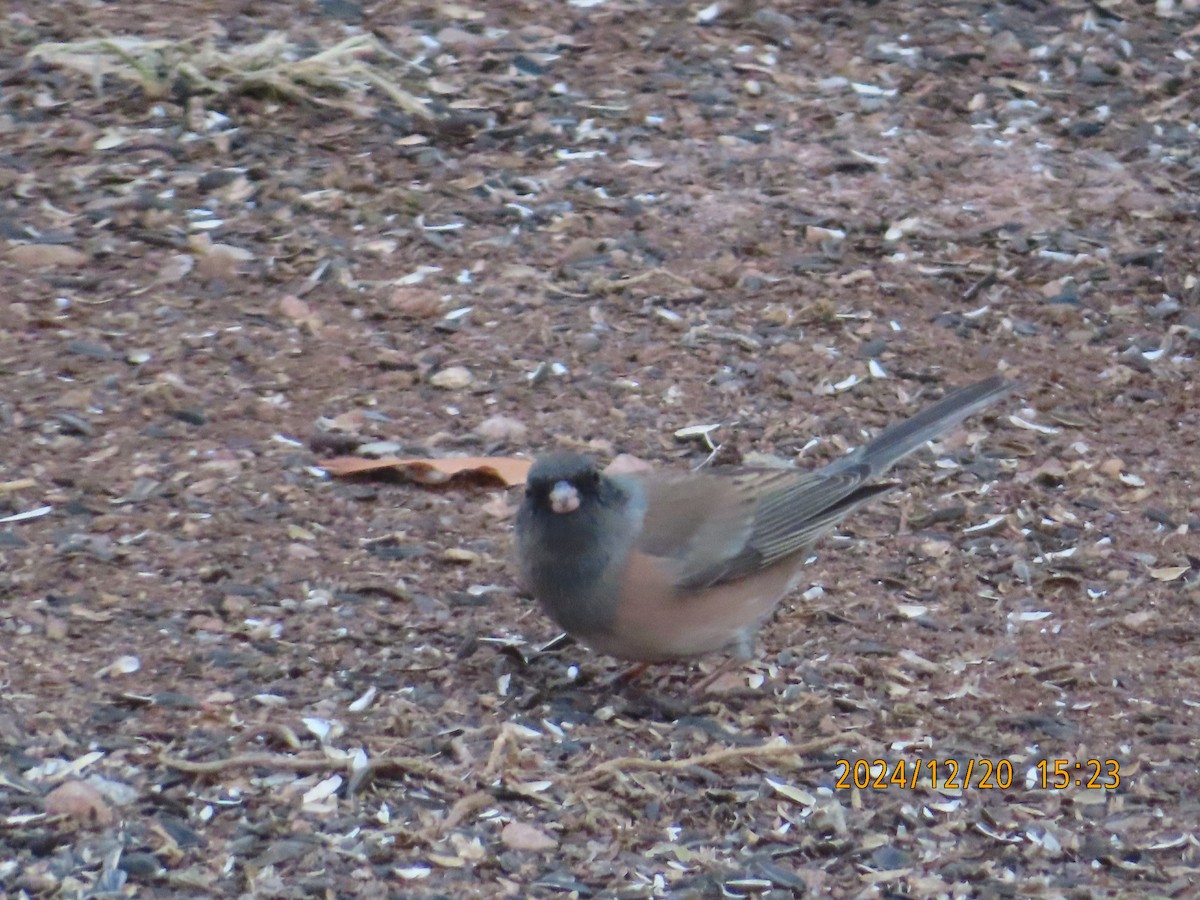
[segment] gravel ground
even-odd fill
[[[1200,882],[1200,628],[1197,352],[1200,348],[1200,3],[1179,2],[694,3],[611,0],[542,3],[10,2],[0,27],[0,897],[1193,897]],[[815,554],[807,582],[763,631],[756,659],[693,691],[722,658],[656,668],[626,687],[608,686],[620,662],[551,640],[555,628],[516,588],[508,553],[516,491],[483,476],[431,485],[393,476],[330,477],[321,462],[350,454],[518,457],[561,446],[681,468],[706,462],[826,461],[956,385],[1002,371],[1020,391],[899,469],[906,486],[852,519]],[[854,785],[856,760],[885,775]],[[708,424],[711,445],[676,431]]]

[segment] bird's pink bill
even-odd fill
[[[557,514],[569,514],[578,509],[581,501],[578,491],[572,484],[566,481],[559,481],[554,486],[549,495],[549,504],[552,511]]]

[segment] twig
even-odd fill
[[[485,791],[476,791],[457,800],[451,807],[442,821],[433,825],[430,830],[434,836],[429,838],[431,843],[460,824],[465,819],[475,811],[496,802],[496,798],[492,793]]]
[[[336,771],[354,771],[352,758],[336,759],[325,756],[294,756],[265,753],[248,753],[217,760],[201,761],[184,760],[160,754],[159,759],[160,763],[171,768],[191,774],[218,774],[231,769],[258,767],[303,772]],[[426,760],[416,757],[397,756],[370,759],[367,766],[367,772],[374,773],[395,771],[423,776],[444,784],[461,784],[461,780],[455,776],[444,772]]]
[[[519,746],[517,740],[518,728],[510,722],[506,722],[501,725],[499,732],[493,741],[492,747],[482,775],[483,780],[493,779],[500,776],[509,753],[519,751]]]
[[[782,757],[798,757],[853,739],[845,733],[834,736],[820,738],[797,744],[786,743],[782,739],[758,746],[725,748],[675,760],[657,760],[640,757],[623,757],[609,760],[594,766],[572,779],[577,784],[585,785],[601,783],[613,777],[632,771],[674,772],[694,768],[707,768],[731,762],[739,763],[760,759],[772,759]]]
[[[577,299],[585,299],[591,296],[605,296],[644,282],[661,275],[693,291],[697,288],[688,280],[662,267],[657,267],[634,275],[613,279],[598,277],[587,283],[587,293],[575,293],[551,284],[546,284],[546,290],[559,295]]]
[[[449,773],[419,757],[382,757],[369,760],[367,770],[374,773],[398,773],[419,775],[439,782],[444,785],[462,786],[462,780],[459,776]]]
[[[349,768],[346,760],[339,761],[325,757],[307,757],[285,756],[267,753],[249,753],[217,760],[197,761],[178,759],[160,753],[159,762],[171,768],[192,774],[217,774],[230,769],[253,767],[265,767],[304,772]]]
[[[590,295],[586,293],[580,293],[572,292],[557,286],[551,283],[546,283],[545,288],[547,291],[557,295],[575,299],[587,299]]]

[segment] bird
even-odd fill
[[[798,581],[812,547],[856,509],[900,486],[898,482],[881,478],[900,460],[1015,389],[1000,375],[948,392],[939,402],[888,428],[852,452],[812,472],[791,468],[719,468],[612,474],[601,471],[591,456],[561,450],[538,457],[530,468],[515,523],[515,552],[521,586],[564,631],[591,650],[641,664],[683,660],[723,651],[738,660],[751,660],[756,633]]]

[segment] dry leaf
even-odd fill
[[[53,816],[67,816],[78,824],[86,825],[93,824],[102,827],[110,826],[115,819],[113,811],[98,789],[90,784],[80,781],[69,781],[60,785],[45,796],[44,807],[47,814]]]
[[[524,484],[527,473],[532,463],[527,459],[504,457],[387,458],[367,459],[356,457],[339,457],[321,463],[321,467],[334,476],[356,475],[379,470],[396,470],[412,480],[424,484],[442,484],[461,474],[468,474],[498,480],[507,486]]]
[[[443,304],[437,292],[425,289],[414,288],[410,286],[402,286],[393,293],[391,300],[391,305],[399,314],[417,319],[428,319],[438,317],[442,314]]]
[[[503,829],[501,833],[501,839],[505,845],[514,850],[539,851],[555,849],[559,844],[556,840],[542,831],[532,826],[517,822],[510,822]]]
[[[320,317],[313,313],[308,303],[293,295],[287,295],[280,300],[279,307],[283,315],[290,319],[298,325],[307,329],[312,333],[316,333],[321,323]]]
[[[6,254],[9,261],[18,266],[30,269],[59,268],[77,268],[87,263],[89,259],[87,254],[66,245],[54,244],[27,244],[14,247]]]
[[[816,801],[815,796],[805,790],[786,783],[767,778],[766,783],[778,794],[800,805],[810,807],[815,805]]]
[[[364,430],[368,422],[365,411],[358,409],[352,409],[335,417],[329,422],[329,426],[333,429],[352,434],[356,434]]]
[[[510,504],[506,493],[495,493],[489,500],[482,504],[481,510],[490,517],[499,520],[505,520],[510,518],[516,513],[516,507]]]
[[[614,475],[623,474],[629,474],[652,471],[653,466],[644,460],[629,454],[619,454],[604,469],[605,473]]]
[[[1121,621],[1127,627],[1131,629],[1139,629],[1151,621],[1155,615],[1153,611],[1147,610],[1143,610],[1134,613],[1130,613],[1122,617]]]
[[[163,283],[172,283],[180,281],[190,273],[195,267],[195,259],[190,254],[173,254],[160,267],[158,273],[158,280]]]
[[[481,436],[490,440],[518,442],[524,439],[528,428],[520,421],[511,417],[500,415],[495,415],[484,420],[476,426],[475,432]]]
[[[430,379],[430,384],[436,387],[447,390],[459,390],[468,387],[473,381],[472,373],[464,366],[453,366],[435,373]]]
[[[68,630],[66,622],[59,618],[52,616],[47,616],[45,623],[45,633],[47,638],[52,641],[61,641],[67,636]]]
[[[1153,568],[1149,570],[1150,576],[1156,580],[1166,582],[1176,580],[1189,571],[1190,566],[1171,566],[1169,567]]]

